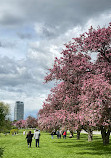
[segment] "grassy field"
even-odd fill
[[[66,139],[60,138],[62,139],[57,139],[55,135],[54,139],[51,139],[51,135],[48,133],[41,132],[40,143],[40,148],[36,148],[35,145],[35,141],[33,138],[32,147],[30,148],[28,148],[25,138],[22,133],[14,136],[10,135],[4,136],[2,133],[0,136],[0,148],[1,148],[0,152],[3,152],[3,154],[2,158],[111,158],[111,145],[105,146],[103,146],[101,138],[102,137],[98,135],[94,135],[93,140],[92,142],[88,142],[87,139],[87,135],[85,134],[81,134],[81,138],[80,140],[76,140],[76,135],[74,135],[74,138],[69,138],[67,137]]]

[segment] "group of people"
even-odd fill
[[[31,147],[32,140],[33,136],[34,136],[36,147],[38,146],[39,148],[39,144],[40,132],[37,128],[34,132],[34,134],[31,133],[31,131],[29,131],[26,137],[27,141],[28,147]]]
[[[51,136],[53,140],[53,135],[57,135],[57,138],[60,139],[61,139],[61,135],[63,135],[63,138],[66,139],[66,131],[61,132],[63,131],[61,130],[57,130],[57,131],[56,133],[54,129],[51,133]]]
[[[36,147],[39,147],[39,144],[40,132],[37,128],[34,132],[34,134],[30,133],[32,132],[30,130],[26,136],[28,147],[31,147],[32,139],[34,135],[35,143]],[[63,139],[66,139],[66,131],[58,130],[57,129],[56,133],[54,129],[51,133],[52,138],[53,140],[53,135],[57,135],[57,138],[60,139],[61,139],[61,135],[63,135]],[[70,134],[69,138],[72,138],[72,134]],[[23,135],[25,135],[25,131],[24,130]]]

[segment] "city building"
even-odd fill
[[[20,101],[16,101],[14,109],[14,120],[18,120],[16,121],[20,120],[24,120],[24,103]]]

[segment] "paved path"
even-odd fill
[[[99,131],[93,131],[93,134],[101,134],[101,132]],[[81,133],[85,133],[88,134],[86,131],[82,130]]]

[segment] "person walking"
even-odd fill
[[[34,134],[34,138],[36,143],[36,147],[37,147],[37,143],[39,148],[39,144],[40,132],[38,130],[37,128]]]
[[[29,149],[29,145],[31,147],[32,140],[33,134],[32,135],[31,131],[29,131],[26,137],[28,146]]]
[[[66,131],[64,131],[63,136],[64,139],[66,139]]]
[[[59,137],[61,140],[62,131],[60,129],[59,133]]]
[[[53,138],[54,133],[53,130],[51,133],[52,140],[54,137]]]
[[[58,140],[59,138],[59,134],[60,134],[58,129],[56,133],[57,135]]]
[[[25,129],[23,132],[23,135],[27,134],[26,133]]]

